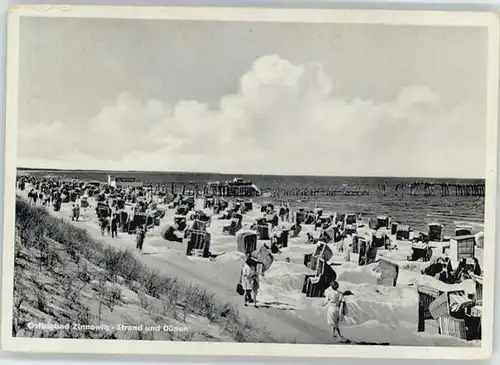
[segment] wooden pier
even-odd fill
[[[284,189],[266,190],[270,196],[279,198],[294,197],[302,198],[306,197],[329,196],[367,196],[372,194],[382,196],[404,196],[423,197],[425,196],[434,197],[438,196],[443,197],[453,196],[468,197],[485,197],[485,183],[443,183],[421,182],[417,181],[409,184],[402,184],[392,185],[380,183],[369,188],[365,186],[331,187],[311,188],[311,187]],[[157,184],[150,185],[158,193],[178,194],[196,196],[238,197],[255,197],[259,195],[252,185],[210,184],[200,184],[189,182],[175,182],[177,183]]]
[[[370,191],[365,187],[343,188],[339,188],[334,187],[330,188],[315,188],[293,189],[280,189],[275,191],[274,194],[275,196],[286,197],[295,197],[328,196],[365,196],[370,195]]]
[[[485,183],[442,183],[420,182],[414,182],[408,185],[400,184],[390,187],[385,184],[378,184],[377,189],[377,193],[384,196],[389,194],[396,195],[402,196],[406,194],[410,196],[438,196],[445,197],[450,196],[473,197],[485,197]]]
[[[153,184],[152,186],[153,190],[157,193],[169,194],[173,195],[180,194],[186,196],[206,196],[229,197],[253,197],[258,196],[258,192],[250,184],[246,185],[211,184],[199,184],[190,182],[186,183],[180,182],[175,183],[159,184]]]

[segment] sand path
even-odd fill
[[[233,302],[244,315],[262,328],[266,328],[269,333],[275,337],[283,338],[288,342],[293,342],[305,344],[319,344],[336,343],[331,337],[330,330],[327,324],[317,318],[304,318],[304,312],[299,316],[289,310],[278,309],[274,307],[277,303],[270,305],[264,305],[258,308],[244,306],[243,298],[237,294],[235,290],[239,275],[241,263],[226,261],[222,262],[185,257],[185,244],[169,242],[158,237],[159,229],[150,236],[146,237],[143,254],[139,254],[135,249],[135,236],[121,233],[114,239],[108,236],[102,236],[95,217],[95,202],[91,201],[91,207],[87,209],[84,215],[84,221],[72,222],[69,215],[71,204],[62,204],[61,211],[55,213],[52,207],[46,208],[50,214],[78,227],[86,229],[91,237],[105,244],[118,249],[131,249],[139,260],[149,267],[157,270],[162,274],[172,277],[177,277],[189,283],[200,285],[213,293],[219,298]],[[17,193],[27,200],[27,189],[23,192]]]

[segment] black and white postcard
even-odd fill
[[[492,353],[495,220],[497,177],[497,133],[499,18],[494,13],[293,9],[52,6],[13,6],[9,13],[2,298],[2,346],[6,351],[107,353],[478,359],[489,357]]]

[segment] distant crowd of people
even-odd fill
[[[118,237],[118,228],[121,223],[119,213],[123,209],[126,201],[134,205],[133,212],[145,212],[152,202],[152,195],[148,190],[136,187],[132,188],[117,188],[106,185],[98,186],[80,181],[69,179],[27,176],[20,176],[17,181],[17,190],[22,191],[29,189],[27,195],[28,203],[34,206],[40,205],[47,207],[53,207],[54,211],[59,211],[64,203],[71,204],[70,217],[72,221],[79,222],[83,216],[81,210],[89,207],[88,199],[92,197],[99,205],[109,207],[104,215],[99,212],[99,206],[96,210],[102,237],[107,235],[113,238]],[[146,223],[138,226],[135,231],[136,237],[136,249],[142,252],[148,227]]]

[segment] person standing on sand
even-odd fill
[[[327,323],[332,326],[333,338],[337,338],[337,333],[341,340],[343,338],[339,329],[339,323],[343,310],[343,305],[345,305],[343,298],[343,294],[338,290],[339,286],[338,282],[332,279],[330,286],[326,289],[324,294],[325,296],[323,306],[327,308]]]
[[[107,223],[106,224],[106,228],[108,236],[111,234],[111,215],[109,215],[105,218]],[[109,214],[111,214],[110,211]]]
[[[111,220],[111,232],[112,238],[116,238],[117,236],[118,223],[118,219],[116,214],[114,214]]]
[[[241,281],[243,289],[245,290],[244,299],[245,306],[253,302],[255,307],[257,307],[257,303],[256,299],[259,287],[259,281],[257,270],[256,271],[257,263],[250,257],[248,257],[242,269],[241,275],[242,277]],[[252,299],[252,294],[255,296]]]
[[[80,216],[80,208],[79,204],[76,204],[75,211],[75,220],[78,221]]]
[[[352,245],[348,243],[350,242],[346,242],[346,239],[343,239],[341,243],[341,249],[343,253],[343,257],[345,261],[346,262],[350,262],[351,246]]]
[[[145,231],[140,225],[137,229],[136,244],[136,249],[137,249],[142,253],[143,246],[146,232]]]

